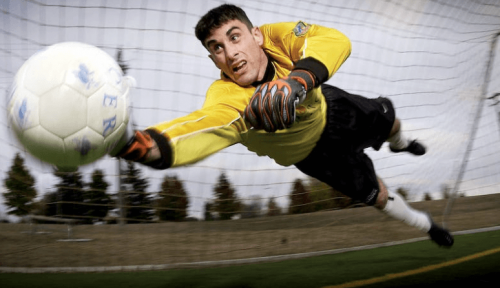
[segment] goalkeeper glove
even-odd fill
[[[171,149],[166,137],[152,129],[147,129],[149,130],[128,132],[123,137],[119,144],[109,154],[113,157],[121,158],[125,160],[137,162],[151,167],[157,169],[165,169],[171,167]]]
[[[153,155],[157,153],[151,153],[155,150],[159,150],[155,142],[150,135],[147,130],[145,131],[135,131],[132,137],[128,141],[122,148],[115,156],[127,160],[141,163],[145,163],[150,162],[159,158],[159,154]]]
[[[314,75],[310,72],[306,70],[294,70],[286,77],[282,78],[259,85],[256,89],[249,103],[244,112],[244,116],[255,129],[263,129],[268,132],[289,128],[295,121],[296,113],[296,106],[300,104],[305,100],[307,92],[311,90],[315,87],[316,80]]]

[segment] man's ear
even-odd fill
[[[251,31],[253,36],[255,40],[259,46],[262,46],[263,44],[264,38],[263,40],[263,35],[259,27],[253,27]]]
[[[208,56],[212,61],[217,68],[220,69],[220,68],[216,62],[211,54],[208,55]]]

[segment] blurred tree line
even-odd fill
[[[35,188],[35,179],[24,165],[24,159],[17,153],[4,181],[6,190],[3,194],[8,210],[8,214],[21,217],[31,214],[53,217],[76,218],[87,224],[98,222],[115,223],[121,220],[127,223],[144,223],[162,221],[182,221],[191,220],[188,216],[189,198],[183,183],[175,176],[165,176],[158,191],[146,192],[149,185],[147,180],[133,162],[126,162],[127,167],[122,174],[122,184],[119,191],[113,194],[108,193],[109,184],[105,180],[105,176],[102,170],[97,169],[92,172],[89,183],[84,181],[82,175],[78,170],[70,172],[54,169],[53,174],[59,179],[53,191],[45,193],[41,199],[37,201],[37,192]],[[269,197],[266,206],[260,196],[251,196],[246,199],[240,199],[226,174],[222,172],[213,188],[214,198],[204,204],[203,218],[207,221],[268,216],[276,216],[284,214],[297,214],[364,206],[364,204],[354,201],[327,185],[313,178],[305,180],[297,179],[293,182],[289,196],[289,209],[282,209],[274,197]],[[409,192],[399,187],[396,191],[407,198]],[[449,198],[450,189],[443,185],[443,196]]]
[[[35,180],[24,165],[24,159],[17,153],[4,181],[6,190],[3,194],[6,205],[9,209],[8,214],[21,217],[32,214],[51,217],[76,218],[81,222],[89,224],[101,221],[116,223],[121,215],[127,223],[143,223],[159,221],[181,221],[186,219],[189,205],[189,199],[181,181],[175,176],[165,176],[158,192],[147,192],[148,182],[142,175],[140,170],[131,162],[127,162],[127,168],[122,176],[122,186],[119,191],[113,194],[108,194],[108,188],[110,184],[106,182],[104,172],[99,169],[92,171],[90,182],[85,182],[82,175],[78,170],[69,172],[55,169],[53,173],[58,179],[54,191],[46,192],[41,199],[37,201],[37,193],[35,187]]]
[[[295,214],[308,213],[326,210],[344,209],[354,207],[364,206],[364,204],[355,201],[324,183],[314,178],[309,177],[306,183],[300,179],[296,179],[293,185],[292,191],[290,195],[290,199],[289,214]]]

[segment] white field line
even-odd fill
[[[106,266],[96,267],[41,267],[37,268],[27,267],[0,267],[0,273],[75,273],[98,272],[116,272],[166,270],[172,269],[189,268],[217,267],[224,266],[247,264],[264,263],[303,258],[316,256],[338,254],[348,252],[364,250],[398,245],[428,240],[428,237],[422,237],[405,240],[347,248],[312,252],[272,256],[241,259],[214,261],[209,261],[182,263],[151,265]],[[500,230],[500,226],[453,232],[452,235],[461,235]]]

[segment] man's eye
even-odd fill
[[[213,48],[214,51],[216,52],[222,49],[222,46],[220,45],[214,45]]]
[[[241,35],[235,34],[231,36],[231,40],[234,41],[238,40],[240,36]]]

